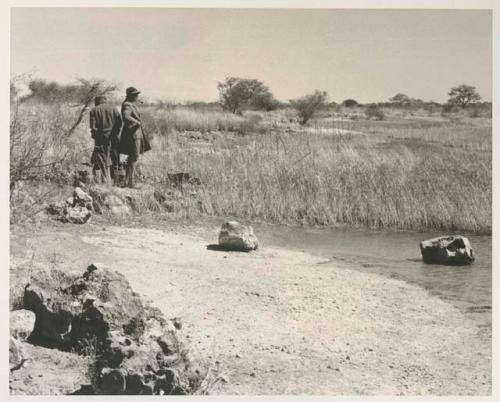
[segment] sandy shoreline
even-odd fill
[[[207,250],[207,238],[186,230],[164,230],[94,226],[83,229],[61,226],[35,233],[13,232],[11,236],[11,256],[13,265],[35,254],[36,262],[79,271],[89,263],[116,269],[126,276],[134,289],[153,301],[169,317],[180,317],[183,325],[180,335],[190,342],[193,352],[207,358],[213,370],[225,377],[212,391],[216,394],[232,394],[429,395],[489,395],[491,391],[491,340],[480,336],[478,327],[457,309],[417,287],[400,281],[354,270],[336,269],[335,263],[305,253],[269,247],[247,254]]]

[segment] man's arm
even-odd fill
[[[112,131],[115,136],[118,137],[119,137],[123,124],[121,113],[115,108],[114,111],[114,123]]]
[[[123,122],[132,127],[140,126],[141,125],[140,121],[132,117],[132,108],[129,104],[124,104],[122,108]]]

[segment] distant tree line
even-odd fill
[[[19,90],[13,81],[11,81],[10,88],[11,97],[22,103],[31,100],[43,103],[67,103],[80,104],[85,103],[89,100],[98,95],[103,95],[111,93],[117,89],[117,85],[99,79],[90,80],[79,78],[73,83],[67,84],[63,84],[53,81],[49,81],[41,79],[33,79],[29,81],[28,86],[29,93],[19,96]]]
[[[396,108],[406,110],[410,112],[420,109],[426,110],[430,114],[440,111],[442,113],[455,113],[462,109],[470,108],[474,106],[474,110],[489,109],[491,114],[491,102],[481,102],[481,97],[473,86],[462,84],[451,88],[448,94],[449,98],[445,104],[413,98],[403,93],[397,93],[386,102],[372,103],[362,105],[354,99],[346,99],[339,104],[332,101],[328,102],[328,95],[325,91],[317,90],[300,98],[292,99],[287,102],[281,102],[276,99],[267,85],[257,79],[234,77],[227,77],[224,81],[218,82],[217,87],[219,94],[219,102],[187,102],[181,103],[162,101],[154,103],[157,107],[165,109],[173,109],[179,107],[186,107],[200,111],[210,111],[219,110],[241,115],[245,110],[260,110],[267,111],[290,107],[296,110],[300,123],[305,124],[319,111],[327,109],[353,108],[362,107],[367,118],[381,120],[385,118],[381,108]],[[82,113],[86,110],[95,96],[102,94],[111,95],[117,89],[117,85],[101,80],[93,80],[77,79],[75,83],[65,84],[39,79],[31,79],[28,84],[29,93],[21,95],[16,83],[11,80],[10,87],[11,99],[21,103],[31,100],[44,103],[71,103],[82,108]]]

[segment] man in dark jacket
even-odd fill
[[[95,107],[91,109],[89,115],[91,136],[94,139],[95,145],[91,160],[93,167],[94,177],[99,169],[102,182],[107,182],[109,178],[109,171],[111,168],[111,177],[115,180],[117,179],[119,163],[119,139],[122,126],[122,119],[120,114],[117,109],[107,104],[107,100],[105,96],[97,96],[95,99]]]
[[[139,91],[133,87],[126,88],[126,98],[122,105],[122,118],[124,123],[120,143],[120,153],[128,155],[127,161],[126,180],[127,187],[134,188],[134,179],[135,167],[140,154],[151,149],[150,145],[145,136],[142,128],[141,117],[137,107]]]

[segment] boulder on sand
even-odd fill
[[[253,227],[243,225],[236,221],[228,221],[222,225],[219,235],[219,246],[225,249],[237,251],[247,251],[256,250],[258,247],[258,242],[257,238],[253,232]]]
[[[451,236],[444,236],[422,241],[420,244],[420,248],[423,260],[424,263],[431,264],[458,265],[467,265],[473,262],[475,258],[469,241],[466,237],[459,235],[453,235]]]
[[[33,331],[35,323],[35,314],[31,311],[23,309],[15,310],[10,312],[9,320],[10,322],[10,334],[15,338],[24,341],[28,340],[27,339]]]
[[[14,370],[22,366],[24,361],[27,359],[27,354],[25,350],[24,345],[21,341],[11,336],[9,344],[9,364],[10,370]]]

